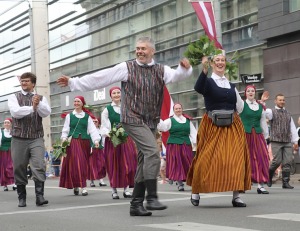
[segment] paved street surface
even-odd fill
[[[49,200],[49,204],[42,207],[36,207],[33,183],[31,179],[27,188],[27,208],[17,208],[17,193],[11,190],[7,192],[0,191],[0,231],[88,231],[92,230],[107,231],[165,231],[169,230],[190,231],[268,231],[299,230],[300,224],[300,181],[300,175],[294,175],[290,183],[296,187],[292,190],[281,189],[280,180],[269,189],[270,195],[257,195],[255,184],[251,190],[241,195],[243,200],[247,203],[247,208],[233,208],[231,204],[232,192],[221,193],[201,194],[200,207],[193,207],[189,201],[191,190],[188,186],[185,192],[177,192],[177,185],[159,185],[159,194],[161,201],[167,205],[169,209],[162,211],[154,211],[152,217],[129,217],[129,199],[123,199],[121,188],[119,192],[120,200],[111,200],[111,192],[109,187],[101,187],[89,188],[89,195],[85,197],[80,195],[75,197],[72,190],[58,188],[58,179],[51,178],[46,180],[45,198]]]

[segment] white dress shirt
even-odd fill
[[[299,139],[296,127],[292,117],[291,118],[290,124],[291,136],[291,142],[294,144],[298,144],[298,139]],[[266,110],[266,118],[270,120],[274,119],[273,118],[272,109],[268,108]],[[276,106],[275,105],[275,109],[282,109],[280,108]],[[286,108],[281,108],[284,109]]]
[[[165,132],[170,130],[172,125],[171,118],[169,118],[165,120],[160,120],[160,122],[157,126],[157,129],[160,131]],[[196,143],[197,131],[192,122],[190,120],[190,132],[189,137],[193,147],[194,145],[195,147]],[[185,117],[182,115],[179,116],[175,115],[172,117],[179,123],[186,123],[186,117]]]
[[[20,106],[16,97],[15,94],[13,94],[9,96],[8,101],[8,106],[10,110],[10,112],[13,118],[20,119],[34,112],[33,106]],[[45,117],[49,116],[51,113],[51,109],[46,98],[46,97],[43,96],[41,101],[39,103],[36,110],[40,117],[44,118]],[[23,95],[27,95],[29,93],[22,90],[21,91]],[[32,94],[37,94],[34,92],[32,92]]]
[[[4,137],[9,138],[11,138],[12,137],[10,133],[10,130],[6,129],[3,129]],[[1,145],[2,137],[2,133],[0,130],[0,147]]]
[[[98,144],[101,138],[95,125],[91,117],[89,115],[88,119],[87,134],[90,135],[93,142],[93,143],[98,142]],[[66,140],[70,131],[70,114],[67,114],[67,115],[65,118],[64,126],[63,126],[61,138],[62,141]],[[78,114],[75,110],[72,112],[70,112],[78,118],[82,118],[84,117],[86,113],[83,111],[82,111],[79,113]]]
[[[128,78],[128,70],[126,62],[121,62],[123,63],[118,64],[111,68],[104,69],[99,71],[82,77],[70,78],[68,84],[72,92],[73,91],[77,90],[80,91],[87,91],[105,87],[117,82],[121,81],[126,82]],[[165,84],[172,83],[181,80],[185,79],[192,74],[192,66],[188,70],[179,65],[178,65],[177,69],[172,69],[168,66],[164,65],[164,80]],[[147,65],[151,65],[150,66],[155,64],[154,59],[153,61]],[[143,65],[136,60],[139,65]]]

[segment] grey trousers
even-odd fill
[[[275,171],[279,166],[281,163],[282,165],[282,172],[290,172],[292,158],[293,158],[292,144],[291,143],[279,142],[271,142],[272,153],[273,155],[273,159],[270,165],[270,169],[271,171]]]
[[[138,164],[136,173],[135,178],[135,182],[138,183],[145,181],[145,180],[156,179],[159,173],[160,167],[160,157],[156,139],[156,129],[151,129],[145,124],[141,125],[121,123],[123,127],[128,134],[135,142],[138,150]]]
[[[46,166],[44,158],[45,151],[44,138],[30,139],[25,139],[14,137],[12,137],[11,146],[11,153],[13,162],[14,172],[14,176],[16,185],[28,185],[27,172],[27,167],[29,163],[31,168],[32,173],[32,177],[34,181],[39,181],[44,182],[46,179],[45,170],[46,172]]]

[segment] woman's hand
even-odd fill
[[[261,97],[261,100],[263,103],[269,99],[269,92],[268,91],[264,91]]]
[[[202,69],[205,74],[209,73],[208,72],[209,64],[208,57],[207,56],[203,56],[202,59]]]
[[[99,141],[95,141],[94,144],[95,148],[99,148]]]

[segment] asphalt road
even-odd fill
[[[0,191],[0,231],[42,231],[46,230],[65,231],[85,231],[96,230],[106,231],[110,230],[131,231],[162,231],[171,230],[192,231],[196,230],[207,231],[267,231],[300,230],[300,188],[299,175],[295,175],[291,182],[296,188],[292,190],[281,189],[280,180],[269,189],[270,195],[257,195],[255,184],[252,189],[241,196],[247,204],[247,208],[233,208],[231,203],[232,197],[232,192],[201,194],[200,207],[193,207],[189,200],[191,191],[188,186],[184,192],[178,192],[176,185],[159,185],[159,199],[168,206],[168,210],[154,211],[152,217],[129,217],[129,200],[122,197],[122,189],[119,189],[120,200],[112,200],[110,187],[101,187],[89,188],[89,196],[74,196],[72,190],[58,188],[58,179],[50,179],[46,180],[45,198],[49,200],[49,204],[42,207],[36,207],[33,182],[29,182],[27,189],[27,208],[18,208],[17,193],[11,190],[7,192]]]

